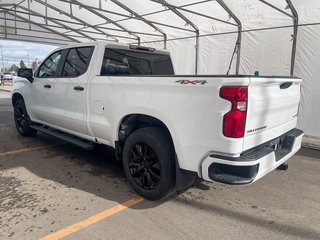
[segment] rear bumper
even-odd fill
[[[248,184],[256,181],[264,176],[282,164],[295,154],[300,149],[303,135],[303,131],[298,129],[294,129],[277,138],[263,144],[247,151],[243,153],[240,157],[234,158],[215,155],[210,155],[202,162],[201,169],[203,179],[212,182],[220,182],[230,184]]]

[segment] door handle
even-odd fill
[[[75,88],[74,86],[74,90],[79,91],[83,91],[84,89],[84,87],[80,86],[76,86]]]
[[[44,85],[45,88],[51,88],[51,85],[49,84]]]

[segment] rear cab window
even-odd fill
[[[101,69],[101,76],[106,76],[129,75],[173,75],[174,73],[172,62],[169,54],[163,54],[145,51],[137,51],[130,49],[125,49],[109,48],[105,48],[104,56]]]

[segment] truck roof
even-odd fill
[[[141,46],[141,49],[139,49],[138,45],[137,44],[133,44],[115,43],[117,42],[99,40],[99,41],[86,42],[82,43],[78,43],[62,46],[58,48],[51,52],[54,52],[60,49],[66,49],[75,47],[94,46],[102,46],[104,45],[106,47],[122,49],[127,50],[138,51],[142,51],[157,54],[161,54],[170,55],[170,53],[168,50],[162,49],[158,49],[151,47],[145,46]],[[138,47],[138,48],[133,48],[132,46]],[[150,51],[147,51],[147,49],[150,49]]]

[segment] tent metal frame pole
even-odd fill
[[[45,15],[38,13],[33,14],[31,9],[30,15],[33,16],[42,18],[45,20],[49,20],[62,21],[67,23],[76,25],[83,26],[83,24],[76,22],[66,20],[62,20],[57,18],[50,17],[46,17]],[[161,37],[163,36],[159,34],[147,33],[134,31],[130,31],[130,33],[153,36],[157,37]],[[116,29],[99,26],[99,24],[97,25],[93,25],[102,29],[104,29],[113,31],[124,32],[128,32],[121,29]],[[27,15],[30,14],[27,12],[16,10],[16,13],[19,13]],[[101,33],[91,31],[87,31],[88,33],[101,34]],[[75,30],[82,30],[87,28],[89,27],[83,27]],[[9,10],[10,9],[0,7],[0,9],[7,10]],[[25,8],[22,6],[18,6],[22,9]],[[51,24],[51,27],[57,27],[58,29],[58,26],[52,26]],[[102,25],[106,24],[104,23],[100,24]],[[60,27],[64,29],[66,28],[62,27]],[[71,31],[73,30],[69,30],[67,31]],[[48,26],[50,26],[49,24]]]
[[[128,19],[135,18],[125,14],[115,12],[100,8],[99,8],[92,6],[86,5],[82,3],[77,1],[63,0],[57,0],[61,2],[70,3],[81,6],[81,7],[85,6],[91,9],[96,10],[98,11],[107,13],[116,15],[118,16],[127,17]]]
[[[15,4],[13,3],[1,3],[1,6],[4,7],[14,7]]]
[[[105,12],[111,14],[115,14],[115,15],[127,17],[129,19],[133,19],[142,20],[140,19],[144,15],[140,15],[140,18],[139,17],[131,17],[128,15],[117,13],[110,11],[90,6],[83,4],[77,0],[73,0],[72,3],[86,9],[86,10],[90,11],[99,16],[101,15],[101,18],[107,18],[107,17],[98,12],[99,11]],[[167,27],[173,28],[184,31],[188,31],[193,32],[192,30],[182,28],[175,26],[170,25],[152,21],[148,20],[151,23],[157,25],[161,25]],[[118,24],[118,21],[111,20],[109,17],[109,23],[114,25]],[[149,35],[147,34],[149,33],[141,33],[128,30],[124,32],[127,32],[141,34]],[[66,0],[59,0],[59,1],[67,3],[71,3],[70,1]],[[100,27],[98,26],[103,24],[95,24],[97,25],[92,25],[94,26],[102,29],[104,28]],[[155,36],[154,34],[149,34]],[[157,36],[161,36],[162,35],[157,35]],[[103,25],[105,24],[104,22]]]
[[[47,24],[49,25],[39,23],[34,21],[32,21],[32,23],[36,23],[38,27],[51,27],[48,29],[53,30],[55,30],[50,28],[56,28],[65,30],[67,28],[57,25],[53,25]],[[8,18],[7,21],[11,22],[15,21],[18,22],[25,23],[29,20],[23,20],[25,21],[19,20],[17,20]],[[98,35],[101,33],[99,33],[88,30],[83,30],[80,32],[85,33],[90,33]],[[59,32],[60,34],[64,34],[69,33],[74,31],[70,30],[66,31],[68,32]],[[124,36],[122,38],[130,39],[135,40],[135,38],[132,38]],[[89,37],[79,36],[75,36],[78,37],[83,38],[87,38]],[[35,15],[31,14],[33,16],[41,17],[39,15]],[[16,15],[20,18],[24,18],[20,15]],[[116,31],[117,29],[111,29],[105,28],[109,30],[114,30]],[[0,20],[4,20],[5,18],[0,17]],[[157,35],[155,36],[161,37],[161,35]],[[0,9],[4,9],[5,8],[1,8],[0,6]],[[122,30],[120,30],[118,29],[118,30],[122,32]],[[22,14],[26,14],[28,13],[24,13]],[[47,19],[50,20],[50,19],[51,18]],[[79,30],[78,28],[77,30]],[[69,36],[71,36],[70,34]],[[152,34],[151,36],[153,36]]]
[[[140,15],[140,18],[136,16],[130,16],[128,15],[107,10],[98,8],[91,6],[85,5],[79,2],[71,2],[74,4],[81,6],[81,7],[86,6],[86,7],[94,10],[98,10],[98,11],[116,15],[124,17],[124,19],[116,20],[113,22],[117,23],[123,21],[125,21],[131,19],[141,20],[141,17],[147,16],[163,12],[170,11],[167,9]],[[148,20],[146,20],[153,24],[156,24],[168,27],[180,29],[178,30],[190,31],[187,29],[179,28],[175,26],[162,24],[162,23],[155,22]],[[184,7],[196,5],[203,3],[210,2],[214,0],[204,0],[202,1],[183,5],[180,7]],[[70,2],[69,0],[57,0],[59,1],[67,3],[71,3]],[[101,24],[96,24],[98,25],[94,25],[94,26],[98,26]],[[133,10],[129,11],[132,12],[132,11]]]
[[[293,76],[294,72],[295,58],[296,54],[297,38],[299,21],[298,18],[298,14],[294,6],[291,1],[292,0],[286,0],[286,4],[287,3],[289,8],[291,11],[292,15],[291,15],[283,10],[263,0],[259,0],[259,1],[276,10],[289,17],[293,19],[293,33],[292,38],[293,38],[291,58],[290,73],[291,76]]]
[[[45,21],[46,26],[48,23],[48,5],[47,0],[45,0],[45,17],[46,15]]]
[[[65,40],[62,40],[61,39],[59,44],[56,43],[58,42],[42,41],[33,40],[31,41],[44,44],[61,45],[67,45],[70,43],[66,43],[60,42]],[[3,7],[12,6],[16,12],[16,7],[20,4],[24,2],[25,2],[25,0],[23,0],[18,3],[19,4],[2,4],[1,7]],[[11,15],[13,14],[8,11],[13,10],[13,9],[0,8],[1,9],[3,9],[4,14],[7,13],[7,14],[13,16]],[[30,40],[20,39],[12,39],[8,38],[8,40],[18,41],[16,40],[30,42]],[[16,15],[14,20],[13,19],[3,18],[4,19],[8,21],[16,21],[19,22],[19,20],[16,20]],[[28,22],[29,20],[20,16],[18,16],[18,18],[25,19],[23,22],[24,23]],[[40,25],[36,22],[33,22],[31,19],[31,23],[35,25]],[[49,31],[53,31],[49,28],[48,29]],[[63,35],[63,37],[67,38],[69,37],[67,37]],[[58,31],[57,34],[60,34]],[[13,35],[16,36],[20,36],[18,35]],[[27,14],[29,13],[25,13],[23,14]],[[58,24],[57,22],[56,24]],[[42,25],[41,27],[43,27]]]
[[[30,31],[31,30],[31,26],[30,21],[31,23],[30,9],[30,0],[27,0],[27,4],[29,15],[28,14],[29,27]]]
[[[231,10],[225,3],[223,0],[216,0],[218,3],[230,16],[237,24],[238,30],[238,35],[236,43],[237,51],[236,69],[235,72],[237,76],[239,74],[241,57],[241,49],[242,31],[242,24],[240,20]]]
[[[109,37],[117,42],[119,42],[119,41],[116,37],[112,36],[109,34],[87,23],[81,19],[62,10],[57,8],[56,7],[52,5],[47,3],[48,8],[49,8],[55,11],[73,19],[83,24],[84,25],[89,27],[99,32],[104,35]],[[46,5],[40,0],[32,0],[34,1],[41,4],[42,5]]]
[[[293,16],[281,9],[268,2],[264,0],[259,0],[259,1],[272,8],[276,10],[289,17],[294,18],[294,16]]]
[[[46,15],[42,14],[41,15],[41,19],[42,17],[45,21],[46,18],[49,20],[63,21],[63,22],[76,25],[83,26],[83,24],[81,23],[72,21],[64,20],[52,17],[47,17]],[[37,12],[34,14],[33,12],[32,14],[33,10],[30,10],[30,16],[34,16],[39,17],[39,14],[41,14]],[[20,11],[18,10],[15,12],[19,13],[29,15],[29,12],[25,11]],[[26,9],[28,9],[24,7],[19,5],[19,7],[17,4],[17,7],[21,8],[22,10],[22,8]],[[5,8],[1,8],[3,9],[10,10],[6,8]]]
[[[71,43],[66,40],[54,38],[46,37],[36,36],[39,39],[46,39],[55,41],[60,42],[68,42],[69,45]],[[13,34],[7,34],[7,35],[11,36],[24,37],[28,37],[33,38],[36,37],[31,35],[21,34],[17,35]],[[6,38],[8,38],[7,36]],[[18,38],[17,40],[19,40]]]
[[[125,17],[125,19],[116,20],[108,23],[113,24],[114,24],[119,22],[131,19],[141,20],[141,17],[144,17],[144,15],[135,16],[131,16],[124,14],[118,13],[103,9],[98,8],[91,6],[86,5],[76,0],[71,2],[73,4],[83,7],[81,8],[86,8],[87,10],[91,9],[92,10],[103,12],[116,15],[119,16]],[[160,25],[167,27],[178,29],[180,30],[194,32],[188,29],[180,28],[176,26],[170,25],[152,21],[146,19],[148,22],[153,24]],[[71,3],[69,0],[57,0],[59,1],[67,3]],[[102,24],[95,24],[97,25],[93,25],[93,26],[98,27]],[[205,0],[207,1],[202,1],[204,2],[213,1],[211,0]],[[109,24],[107,23],[103,23],[103,26],[105,24]],[[190,5],[196,5],[194,4],[187,4]],[[148,15],[152,15],[150,14],[145,14]],[[163,11],[167,11],[169,10],[165,10]],[[164,35],[160,35],[158,36],[162,36]],[[153,26],[150,27],[154,28]],[[130,32],[134,33],[133,31]],[[132,12],[132,10],[129,11]],[[156,29],[155,29],[155,30],[159,31]],[[143,33],[146,34],[148,33]]]
[[[82,36],[68,35],[58,32],[48,28],[47,31],[39,30],[35,29],[31,29],[32,32],[38,33],[55,34],[73,41],[73,42],[80,43],[82,42],[80,41],[71,37],[82,38],[88,39],[87,38]],[[26,31],[30,31],[28,28],[16,27],[12,26],[7,26],[7,28],[14,28],[18,30]],[[33,24],[34,25],[43,28],[43,26],[38,26],[36,22],[31,21],[31,28]],[[68,40],[62,39],[57,39],[55,40],[62,41],[66,41]],[[20,34],[15,33],[16,34],[9,34],[12,35],[23,36]],[[105,39],[99,38],[95,38],[98,40],[103,40]],[[25,36],[34,37],[31,35],[23,35]],[[5,27],[5,25],[1,25],[0,23],[0,27]],[[54,38],[48,38],[46,39],[54,40]],[[7,12],[7,14],[12,15],[11,13]],[[20,22],[24,22],[25,24],[25,20]],[[44,38],[46,37],[41,37]],[[49,32],[50,31],[52,32]]]
[[[279,29],[291,28],[295,26],[293,25],[285,25],[283,26],[273,27],[261,28],[245,30],[242,30],[242,33],[253,32],[261,31],[265,31]],[[230,31],[226,32],[214,33],[200,35],[199,38],[204,37],[216,36],[232,34],[236,34],[239,32],[237,31]],[[187,37],[171,38],[167,40],[169,41],[173,41],[177,40],[190,39],[195,37],[193,36],[189,36]],[[302,24],[298,24],[298,27],[320,25],[320,22],[316,23]],[[157,41],[149,41],[141,42],[144,44],[150,43],[159,42],[159,40]]]
[[[88,38],[91,40],[95,41],[95,39],[90,36],[79,31],[76,30],[78,29],[74,29],[56,20],[49,20],[52,22],[58,25],[64,27],[62,28],[68,29],[72,31],[77,33],[78,34]],[[32,10],[30,10],[31,13],[45,19],[45,16],[36,12]],[[17,6],[17,7],[23,9],[21,10],[26,10],[26,8],[22,6],[18,5]],[[26,13],[25,13],[23,14],[28,14]],[[18,17],[20,17],[19,14]]]
[[[199,53],[199,28],[189,19],[181,13],[176,9],[171,7],[165,0],[161,0],[162,3],[161,4],[167,7],[176,15],[183,20],[193,28],[196,35],[196,43],[195,50],[196,48],[195,65],[195,72],[196,76],[198,73],[198,69]],[[152,0],[150,0],[158,3],[160,2]]]
[[[200,48],[200,41],[199,36],[200,34],[198,29],[196,32],[196,43],[195,48],[196,52],[195,61],[195,75],[198,75],[199,62]]]
[[[132,14],[140,20],[144,22],[162,34],[164,39],[164,49],[168,48],[167,47],[167,34],[152,23],[134,11],[117,0],[111,0],[112,2],[120,7],[125,10],[132,13]]]
[[[59,36],[64,37],[70,36],[71,38],[71,35],[68,35],[66,36],[62,34],[61,33],[52,31],[48,29],[48,30],[49,31],[40,30],[36,29],[32,29],[30,30],[36,33],[40,33],[53,34],[57,34],[59,33]],[[14,28],[18,30],[29,31],[31,31],[27,28],[12,26],[8,26],[7,24],[7,28]],[[36,25],[35,23],[31,21],[31,25]],[[5,27],[5,25],[0,24],[0,27]],[[7,12],[7,14],[13,16],[10,12]],[[72,39],[68,39],[74,41],[79,42],[79,41]],[[47,32],[50,31],[52,32]],[[25,22],[24,20],[23,22]]]
[[[39,23],[32,20],[31,21],[32,23],[36,23],[37,25],[42,27],[44,26],[56,28],[62,29],[66,29],[67,28],[57,25],[53,25],[47,24],[49,25]],[[14,21],[18,22],[25,23],[29,20],[28,19],[23,21],[18,19],[12,19],[8,18],[7,21],[12,21],[12,22]],[[22,16],[17,14],[16,16],[18,16],[16,17],[23,19],[21,18],[27,19]],[[82,31],[85,32],[98,34],[100,34],[92,31]],[[38,15],[31,14],[31,16],[41,17]],[[0,17],[1,20],[4,20],[4,18]],[[27,14],[27,13],[20,12],[20,13]],[[8,11],[9,14],[12,11]],[[0,9],[4,9],[3,10],[5,9],[0,7]],[[51,18],[47,19],[50,20],[50,19]],[[71,29],[70,32],[72,32]],[[63,34],[63,32],[60,33]],[[6,10],[8,10],[7,8]],[[13,15],[12,13],[11,15]]]
[[[150,21],[149,22],[155,25],[158,25],[166,27],[175,29],[188,32],[192,32],[193,33],[194,31],[189,29],[183,28],[176,26],[171,25],[158,22]]]
[[[90,8],[86,5],[80,3],[76,0],[72,0],[74,1],[70,2],[70,5],[75,4],[75,3],[88,11],[105,20],[108,22],[112,23],[112,24],[121,29],[125,32],[132,36],[136,37],[138,44],[139,46],[140,44],[140,40],[141,40],[139,36],[134,33],[131,32],[131,31],[120,24],[115,22],[111,19],[105,16],[99,12],[95,10]]]
[[[202,0],[204,1],[200,1],[196,2],[183,5],[179,6],[182,7],[187,7],[201,4],[204,3],[211,2],[214,0]],[[148,16],[164,12],[169,11],[169,9],[162,9],[164,10],[159,10],[157,11],[144,14],[140,15],[143,16]],[[122,19],[125,20],[127,19]],[[119,21],[121,21],[120,19]]]
[[[49,44],[57,46],[64,45],[68,45],[71,43],[62,43],[61,41],[61,43],[46,41],[42,41],[32,40],[32,42],[36,43],[45,44]],[[29,40],[23,39],[7,38],[6,40],[18,41],[29,42],[31,41]],[[4,39],[4,38],[0,36],[0,39]],[[13,35],[16,36],[18,35]]]
[[[107,10],[103,9],[99,9],[92,6],[88,6],[91,8],[108,13],[113,14],[120,16],[126,17],[125,18],[114,21],[117,22],[125,21],[131,19],[135,19],[140,20],[136,17],[134,17],[127,15],[123,14],[114,12]],[[182,7],[186,7],[190,6],[197,5],[204,3],[214,1],[212,0],[202,0],[204,1],[200,1],[183,5],[179,6]],[[170,10],[168,9],[162,9],[164,10],[160,10],[153,12],[142,14],[139,16],[143,17],[153,15],[155,14],[165,12]],[[57,1],[67,2],[67,0],[59,0]]]
[[[136,39],[138,43],[139,46],[141,41],[141,40],[139,36],[137,34],[133,33],[129,30],[121,25],[122,24],[116,23],[112,20],[111,19],[104,16],[98,12],[94,10],[86,8],[84,5],[83,8],[95,14],[101,18],[106,20],[106,21],[110,22],[130,35],[134,36]]]
[[[17,28],[17,24],[16,13],[16,6],[14,6],[14,13],[15,11],[14,17],[14,21],[15,29]],[[17,35],[17,30],[15,30],[15,32]]]
[[[63,37],[76,42],[81,42],[75,39],[70,36],[66,35],[54,30],[49,28],[45,26],[39,26],[38,23],[34,22],[31,19],[31,23],[36,26],[41,27],[44,29],[48,30],[49,31],[53,34],[56,34]],[[25,18],[20,16],[16,16],[16,15],[11,13],[8,11],[7,13],[12,16],[17,17],[25,21],[29,19],[27,19]],[[28,30],[26,29],[20,29],[22,30]],[[15,28],[17,29],[16,25]],[[31,30],[34,31],[36,30]],[[19,29],[21,28],[17,28]]]
[[[32,16],[43,18],[46,21],[50,20],[50,21],[54,20],[55,21],[62,21],[61,19],[50,17],[48,17],[42,14],[34,12],[31,10],[30,9],[30,13],[17,10],[16,12],[19,13],[28,15],[29,14]],[[150,35],[148,36],[162,37],[162,35],[158,34],[148,33],[132,31],[128,31],[133,34]],[[115,29],[103,27],[99,27],[98,25],[92,25],[101,29],[104,29],[113,31],[124,32],[128,32],[121,29]],[[83,26],[83,24],[78,22],[63,20],[63,22],[76,25]],[[78,30],[82,30],[90,27],[84,27],[77,29],[79,33],[80,31]],[[118,35],[113,35],[120,38],[128,38]],[[19,5],[18,7],[24,10],[26,10],[24,7]],[[95,32],[91,32],[87,31],[89,33],[100,34],[102,33]],[[5,8],[3,8],[1,9],[7,10],[9,10]],[[70,30],[68,31],[72,31],[74,30]],[[103,25],[105,24],[104,22]]]
[[[162,35],[158,34],[148,33],[136,31],[131,31],[129,32],[141,35],[144,35],[156,37],[162,37]],[[124,31],[120,29],[116,29],[100,26],[101,25],[99,24],[97,25],[93,25],[102,29],[114,31],[118,31],[122,32]],[[77,30],[82,30],[82,28],[81,28]],[[106,24],[104,23],[102,24],[100,24],[102,25]],[[85,29],[84,27],[83,29]]]
[[[7,34],[8,36],[7,31],[7,24],[6,19],[7,17],[6,16],[7,12],[5,10],[4,15],[4,19],[5,17],[4,24],[5,25],[4,30],[5,38],[7,38]]]
[[[176,6],[171,4],[167,4],[167,7],[169,7],[169,6],[176,9],[190,13],[203,17],[209,19],[224,23],[230,25],[237,26],[237,24],[231,23],[227,21],[217,18],[213,17],[203,14],[187,9],[186,9],[182,7]],[[162,2],[162,0],[152,0],[153,2],[157,2],[161,4]]]
[[[122,29],[123,31],[121,32],[124,32],[128,34],[129,35],[130,35],[134,36],[138,43],[139,46],[140,44],[140,40],[141,40],[139,36],[133,33],[129,30],[117,23],[113,23],[116,24],[114,25]],[[93,10],[88,9],[84,6],[82,6],[84,10],[85,8],[86,10],[91,12],[95,14],[101,18],[107,21],[112,22],[113,22],[112,20]],[[123,38],[132,39],[134,38],[123,36],[116,35],[118,36],[116,37]],[[112,36],[112,34],[109,35]]]
[[[73,11],[72,4],[70,1],[69,6],[69,10],[71,15],[73,15]]]
[[[292,13],[293,17],[293,22],[294,28],[292,37],[293,37],[292,49],[291,60],[290,75],[292,76],[294,75],[295,61],[296,55],[297,41],[298,31],[299,21],[299,17],[297,12],[294,6],[291,1],[292,0],[286,0],[287,3]]]
[[[21,19],[24,18],[17,14],[17,7],[24,9],[25,12],[20,13],[25,14],[29,17],[25,18],[29,25],[29,30],[31,30],[31,24],[47,29],[43,25],[31,20],[32,15],[43,18],[46,24],[50,21],[59,26],[51,26],[53,27],[67,29],[70,31],[92,40],[97,39],[85,34],[79,29],[75,29],[66,25],[61,23],[62,19],[49,19],[48,14],[48,7],[53,10],[65,15],[76,21],[76,22],[67,21],[70,24],[77,24],[85,27],[81,29],[90,28],[98,32],[90,32],[93,34],[106,36],[118,42],[118,38],[136,39],[140,45],[140,38],[139,33],[131,31],[116,23],[130,19],[136,19],[144,22],[151,27],[162,34],[164,44],[164,48],[166,48],[168,39],[166,33],[155,25],[160,25],[186,31],[195,32],[196,34],[196,52],[198,52],[199,42],[199,38],[206,35],[200,35],[199,30],[196,30],[192,24],[188,23],[185,19],[189,20],[179,11],[182,11],[197,15],[202,17],[238,27],[237,52],[237,60],[236,73],[239,74],[241,51],[241,34],[246,31],[242,31],[242,26],[240,21],[228,7],[223,0],[216,0],[234,20],[237,24],[196,12],[185,8],[188,6],[214,1],[212,0],[205,0],[180,6],[175,6],[166,2],[165,0],[150,0],[170,8],[145,14],[139,14],[134,11],[117,0],[110,0],[115,4],[132,14],[132,16],[101,9],[101,0],[100,3],[99,8],[83,4],[76,0],[58,0],[67,3],[69,3],[72,8],[72,4],[77,4],[108,22],[103,24],[113,24],[135,38],[130,38],[122,36],[110,34],[101,30],[102,29],[111,30],[111,28],[98,27],[101,24],[93,25],[89,24],[79,18],[74,16],[70,9],[70,14],[47,3],[47,0],[33,0],[36,2],[45,6],[45,15],[32,11],[30,5],[31,0],[23,0],[16,4],[5,4],[1,7],[13,6],[15,14],[13,16],[16,18],[12,20],[5,18],[5,25],[7,25],[7,21],[15,21],[15,29],[17,29],[16,23],[17,21],[17,17]],[[291,10],[291,14],[265,0],[258,0],[262,3],[293,19],[293,26],[291,62],[290,75],[294,74],[297,43],[297,38],[299,23],[299,16],[291,0],[285,0]],[[177,14],[180,18],[184,20],[193,27],[195,31],[157,22],[151,21],[143,17],[165,11],[172,11]],[[112,14],[114,14],[127,18],[114,21],[105,16],[98,11],[106,12]],[[60,36],[70,37],[65,34],[49,28],[47,30]],[[273,28],[269,28],[252,30],[247,31],[255,31],[270,29],[278,29],[284,27],[275,27]],[[20,4],[24,2],[28,3],[26,8],[20,5]],[[0,8],[6,10],[5,14],[12,15],[6,8]],[[198,66],[198,58],[196,55],[196,73]],[[193,37],[183,37],[181,38],[174,38],[177,39],[187,39]],[[158,40],[148,42],[160,42]],[[113,31],[120,31],[118,28]],[[209,35],[218,35],[216,34],[206,34]],[[156,35],[160,37],[162,35]]]
[[[131,31],[131,33],[139,34],[140,35],[144,35],[156,37],[161,37],[163,36],[159,34],[147,33],[135,31]],[[101,24],[93,25],[102,29],[114,31],[124,32],[123,30],[119,29],[110,28],[101,26],[101,25],[105,25],[105,23]],[[84,27],[77,29],[78,30],[83,30],[87,28],[88,27]],[[67,30],[66,33],[68,32]]]

